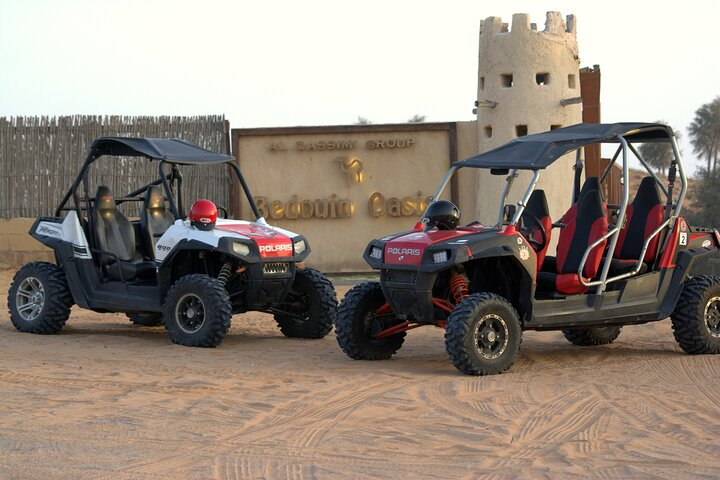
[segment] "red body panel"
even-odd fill
[[[713,233],[705,232],[697,232],[690,235],[689,244],[690,247],[699,247],[708,248],[716,246],[716,241]]]
[[[686,236],[689,235],[689,226],[683,217],[679,217],[676,222],[671,233],[665,249],[658,265],[661,268],[673,268],[676,266],[674,262],[679,241],[679,235],[682,231]],[[684,243],[687,244],[687,239]]]
[[[261,258],[288,257],[293,256],[293,246],[291,238],[284,235],[271,228],[254,224],[226,224],[216,227],[216,229],[235,233],[246,236],[253,239],[259,248]]]
[[[390,241],[385,246],[385,263],[400,265],[420,265],[424,251],[427,247],[436,243],[470,234],[477,233],[482,230],[477,228],[467,227],[453,230],[432,230],[428,232],[414,232],[401,236]]]

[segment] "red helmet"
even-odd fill
[[[189,217],[191,221],[191,225],[200,230],[208,231],[214,228],[218,216],[218,212],[214,203],[208,200],[203,199],[194,202],[190,210]]]

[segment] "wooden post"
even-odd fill
[[[242,219],[242,207],[240,194],[241,190],[239,180],[235,172],[230,170],[231,179],[230,190],[230,200],[229,213],[232,218],[238,219]],[[232,130],[232,140],[231,144],[232,154],[235,158],[235,161],[239,167],[241,167],[239,155],[239,148],[240,136],[237,130]]]
[[[581,94],[583,101],[583,108],[582,115],[583,123],[601,123],[601,111],[600,96],[601,76],[599,64],[594,66],[580,69],[580,78]],[[601,158],[601,148],[599,144],[585,146],[585,177],[598,176],[602,175],[610,160]],[[615,166],[608,175],[603,185],[603,194],[607,202],[615,204],[619,203],[622,191],[620,181],[622,174],[620,167]]]
[[[581,94],[583,103],[582,118],[583,123],[601,123],[600,100],[600,69],[598,64],[591,68],[589,67],[580,69],[580,80]],[[602,174],[600,167],[601,150],[599,144],[585,146],[585,168],[586,178],[589,176],[598,176]]]

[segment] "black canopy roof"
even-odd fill
[[[208,164],[234,162],[234,157],[204,149],[184,140],[176,139],[142,138],[124,137],[97,137],[91,147],[97,155],[124,156],[144,156],[152,159],[163,160],[170,163],[183,164]]]
[[[516,138],[502,146],[455,163],[454,164],[463,167],[508,169],[543,169],[567,153],[585,145],[596,143],[609,143],[618,142],[617,137],[622,136],[629,142],[668,141],[672,135],[671,128],[663,124],[640,123],[588,124],[582,123],[550,131]]]

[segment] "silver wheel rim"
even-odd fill
[[[496,359],[504,353],[507,347],[509,340],[509,330],[506,323],[503,318],[495,314],[487,314],[480,319],[474,331],[473,342],[479,354],[484,358],[490,360]]]
[[[191,334],[197,333],[201,329],[205,322],[205,307],[204,303],[200,297],[189,292],[181,297],[176,304],[175,313],[175,319],[176,323],[181,330],[186,333]]]
[[[720,338],[720,296],[715,296],[710,299],[705,306],[704,315],[704,321],[705,327],[710,335]]]
[[[37,319],[42,310],[44,305],[45,295],[44,288],[40,280],[35,277],[26,277],[20,284],[16,292],[15,299],[15,303],[17,311],[22,319],[29,322]]]

